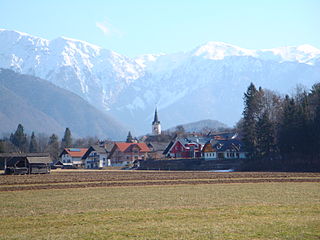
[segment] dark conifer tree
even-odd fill
[[[4,153],[5,151],[5,142],[2,140],[0,140],[0,153]]]
[[[312,156],[312,161],[317,164],[320,165],[320,117],[320,83],[316,83],[318,84],[313,85],[309,96],[310,106],[310,110],[311,120],[309,128],[313,131],[311,131],[311,136],[310,145]]]
[[[69,128],[66,128],[65,131],[64,136],[61,143],[61,147],[62,149],[71,147],[72,145],[72,139],[71,132]]]
[[[257,157],[266,161],[267,160],[273,158],[275,151],[275,140],[274,127],[272,123],[269,118],[269,114],[266,110],[259,119],[257,123]]]
[[[253,158],[256,157],[257,137],[257,124],[259,117],[261,114],[261,108],[263,92],[261,88],[258,91],[252,82],[247,90],[247,91],[244,95],[244,105],[245,105],[243,113],[243,121],[242,130],[244,146],[249,158]]]
[[[296,122],[297,124],[297,119],[296,104],[294,99],[289,97],[290,96],[286,95],[283,105],[283,110],[282,119],[279,128],[279,140],[278,145],[279,143],[280,152],[283,158],[284,159],[288,159],[293,158],[295,154],[297,149],[296,142],[297,140],[295,139],[296,135],[296,131],[297,127]]]
[[[11,134],[10,139],[10,140],[14,146],[15,146],[22,152],[26,152],[28,149],[27,135],[24,133],[24,129],[22,125],[20,123],[17,128],[17,129],[14,134]]]
[[[54,134],[53,133],[49,139],[48,145],[46,151],[50,153],[51,157],[55,160],[57,160],[59,156],[60,150],[59,145],[59,141],[57,135]]]
[[[38,145],[34,132],[32,132],[32,133],[29,146],[29,151],[30,153],[34,153],[39,152],[39,148]]]

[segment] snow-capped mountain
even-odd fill
[[[170,54],[146,54],[133,59],[85,42],[62,37],[51,41],[15,31],[0,30],[0,67],[9,68],[21,73],[30,74],[46,79],[59,86],[78,94],[96,107],[108,111],[113,115],[129,125],[138,133],[150,132],[151,121],[155,106],[157,106],[161,124],[166,128],[189,122],[205,119],[215,119],[232,126],[241,116],[243,94],[250,82],[263,87],[283,93],[290,93],[297,84],[302,84],[308,87],[320,80],[320,50],[310,45],[306,45],[257,50],[244,49],[233,45],[220,42],[209,42],[190,51]]]
[[[142,68],[133,60],[109,50],[104,49],[86,42],[63,37],[58,38],[51,41],[16,31],[0,30],[0,67],[7,68],[26,74],[30,74],[48,80],[57,85],[78,94],[90,102],[100,107],[108,109],[121,90],[143,74]]]

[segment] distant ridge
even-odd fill
[[[169,131],[175,131],[178,126],[182,126],[186,132],[191,132],[189,133],[196,132],[200,132],[207,129],[214,130],[219,130],[229,128],[226,124],[223,123],[216,120],[212,120],[208,119],[206,120],[202,120],[185,124],[178,125],[174,127],[167,129]]]
[[[7,69],[0,69],[0,133],[9,133],[14,131],[20,122],[28,132],[32,131],[49,134],[55,133],[61,136],[67,126],[71,129],[73,136],[79,137],[96,136],[101,138],[124,139],[127,132],[123,126],[111,117],[101,112],[77,95],[54,85],[47,81],[42,79],[27,75],[23,75]]]
[[[243,106],[243,95],[250,83],[284,94],[293,91],[297,84],[303,85],[309,88],[320,79],[320,49],[307,44],[296,46],[286,46],[268,49],[247,49],[227,43],[215,41],[210,41],[188,51],[168,54],[147,54],[132,58],[120,54],[84,41],[63,37],[50,40],[11,30],[0,29],[0,67],[31,75],[45,79],[60,87],[78,95],[100,110],[108,113],[128,125],[131,131],[141,135],[149,132],[155,105],[157,105],[161,124],[164,129],[182,122],[192,122],[204,119],[216,119],[231,126],[235,124],[241,117]]]

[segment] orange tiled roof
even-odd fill
[[[115,142],[115,144],[120,151],[123,152],[127,150],[130,146],[135,145],[139,147],[141,152],[150,152],[150,150],[146,144],[144,143],[133,143],[119,142]]]
[[[87,152],[88,148],[65,148],[64,150],[72,157],[81,157]]]

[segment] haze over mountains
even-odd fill
[[[7,69],[0,69],[0,133],[7,133],[14,132],[18,124],[22,123],[27,132],[35,131],[37,133],[44,133],[50,135],[54,133],[62,136],[66,127],[70,128],[74,137],[96,136],[104,139],[108,138],[117,140],[121,140],[125,138],[127,133],[125,127],[106,114],[99,111],[75,94],[56,86],[49,82],[29,75],[23,75]]]
[[[150,132],[150,125],[152,121],[155,105],[158,107],[159,118],[164,129],[185,123],[206,119],[213,119],[218,120],[230,126],[240,119],[243,108],[242,100],[243,94],[250,83],[283,93],[288,93],[298,84],[302,84],[308,87],[320,80],[320,50],[310,45],[304,45],[293,47],[284,47],[262,50],[251,50],[220,42],[209,42],[188,52],[168,54],[153,54],[143,55],[136,58],[130,58],[106,49],[82,41],[62,37],[50,41],[45,39],[14,31],[0,30],[0,67],[11,69],[17,72],[33,75],[48,80],[54,84],[77,94],[102,111],[107,111],[112,116],[126,123],[137,134]]]

